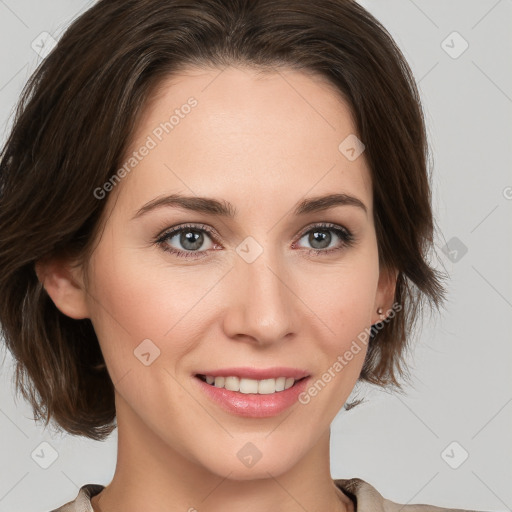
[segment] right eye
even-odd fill
[[[200,250],[208,239],[212,240],[213,232],[207,225],[200,225],[188,224],[172,228],[159,237],[155,242],[165,251],[182,258],[200,258],[205,256],[205,253],[212,249]]]

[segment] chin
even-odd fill
[[[212,464],[207,464],[211,471],[223,477],[227,477],[231,480],[241,481],[252,480],[265,479],[269,478],[269,474],[276,477],[291,470],[298,462],[300,455],[300,448],[291,446],[285,449],[282,445],[275,446],[271,443],[267,443],[266,448],[261,446],[264,443],[259,443],[256,439],[254,443],[249,442],[236,442],[236,447],[232,450],[221,451],[218,455],[215,455],[215,460],[207,461]],[[260,445],[260,450],[256,447]],[[227,456],[230,452],[232,456]]]

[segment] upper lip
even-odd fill
[[[273,378],[275,379],[280,377],[293,378],[296,380],[309,376],[309,373],[305,370],[287,367],[258,368],[250,367],[233,367],[227,368],[213,370],[206,370],[196,375],[201,375],[217,377],[224,376],[222,377],[235,376],[257,380],[261,380]]]

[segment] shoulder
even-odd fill
[[[356,505],[355,512],[370,510],[373,512],[462,512],[479,512],[473,510],[446,508],[425,504],[399,504],[384,498],[372,485],[359,478],[353,478],[351,479],[333,479],[336,486],[342,490],[347,496],[353,500]]]
[[[347,496],[353,500],[356,505],[355,512],[369,510],[373,512],[439,512],[479,512],[474,510],[446,508],[425,504],[399,504],[384,498],[372,485],[359,478],[354,478],[350,479],[334,479],[335,485],[343,491]],[[99,484],[86,484],[81,487],[75,499],[50,512],[94,512],[90,502],[92,497],[104,490],[104,486]]]
[[[65,504],[58,508],[49,512],[94,512],[91,503],[91,498],[103,490],[105,486],[98,484],[85,484],[80,489],[75,499]]]

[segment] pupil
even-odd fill
[[[198,232],[188,231],[181,234],[180,241],[183,247],[189,250],[193,250],[198,249],[202,246],[203,240],[203,235]]]
[[[326,231],[315,231],[310,234],[309,241],[309,243],[315,248],[322,249],[320,248],[325,248],[329,246],[331,239],[331,237],[330,232]],[[320,240],[320,247],[316,247],[315,245],[319,240],[319,239],[315,237],[319,236]]]

